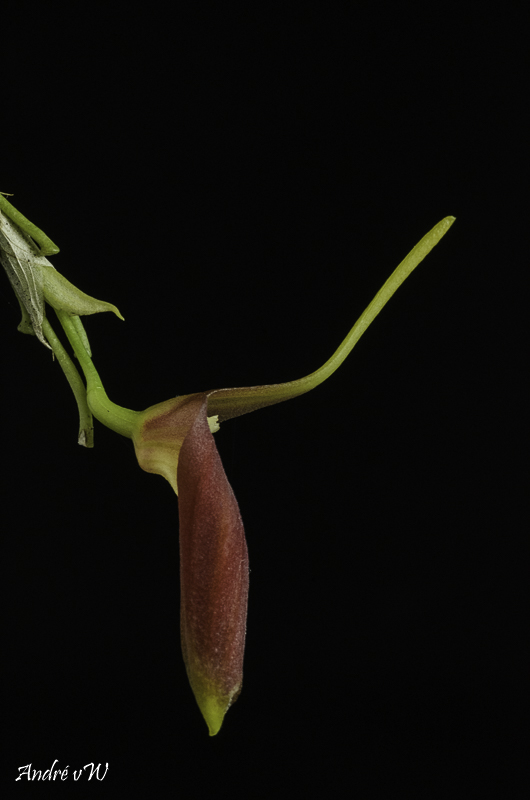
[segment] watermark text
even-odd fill
[[[55,759],[51,767],[45,770],[35,769],[31,763],[18,768],[19,774],[15,781],[26,780],[53,780],[64,781],[72,777],[75,781],[79,780],[82,776],[88,780],[96,779],[101,781],[105,778],[109,766],[107,761],[104,768],[100,762],[96,766],[94,762],[91,762],[79,769],[70,768],[70,764],[62,768],[58,765],[58,759]]]

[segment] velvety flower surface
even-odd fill
[[[191,404],[198,412],[181,448],[178,468],[181,582],[181,634],[183,655],[191,686],[212,735],[218,732],[226,712],[241,692],[246,626],[249,573],[248,554],[243,525],[236,499],[224,471],[206,416],[207,397],[195,399]]]
[[[217,419],[228,419],[286,399],[309,390],[303,382],[218,390],[177,397],[149,408],[138,415],[133,440],[139,465],[145,470],[164,476],[179,496],[181,605],[181,641],[184,660],[191,687],[212,736],[220,729],[225,713],[238,696],[242,687],[249,579],[248,553],[243,524],[236,499],[225,473],[211,432],[218,429]]]
[[[243,525],[237,502],[222,465],[207,418],[208,394],[202,393],[176,398],[151,408],[142,414],[142,421],[133,440],[140,466],[147,471],[164,475],[179,495],[181,606],[181,641],[184,660],[191,687],[212,736],[220,729],[225,713],[238,696],[242,686],[249,580],[248,552]]]

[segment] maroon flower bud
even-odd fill
[[[191,687],[212,736],[219,732],[225,713],[241,692],[246,625],[249,573],[247,548],[243,525],[235,496],[225,474],[210,428],[207,416],[208,393],[176,398],[144,411],[133,439],[140,466],[147,471],[159,473],[167,478],[179,496],[181,601],[181,640],[184,659]]]

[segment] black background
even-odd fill
[[[528,741],[519,727],[528,710],[526,646],[528,581],[523,573],[528,475],[526,418],[521,397],[527,366],[526,330],[527,214],[526,48],[520,20],[509,6],[475,16],[462,5],[356,4],[347,12],[335,4],[197,4],[191,17],[173,5],[64,7],[20,1],[2,4],[3,82],[0,127],[0,189],[62,248],[53,265],[82,290],[119,306],[125,323],[108,314],[85,320],[96,363],[111,400],[137,410],[181,393],[298,379],[323,364],[405,253],[440,219],[453,214],[458,221],[380,315],[337,374],[305,397],[226,423],[215,438],[245,522],[252,567],[244,688],[217,737],[210,739],[187,682],[180,652],[177,501],[165,481],[139,470],[131,442],[96,424],[94,450],[78,447],[76,405],[60,369],[37,340],[16,332],[20,311],[6,279],[2,291],[3,564],[4,718],[10,741],[2,776],[12,797],[19,766],[110,764],[106,778],[93,791],[116,797],[170,790],[178,797],[270,797],[347,789],[358,797],[476,798],[495,778],[506,791]]]

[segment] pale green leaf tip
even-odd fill
[[[450,228],[457,218],[453,216],[447,216],[442,220],[441,225],[443,225],[445,229],[444,232]]]
[[[110,309],[108,310],[112,310],[115,314],[120,320],[125,321],[124,318],[116,306],[112,305],[110,305]]]

